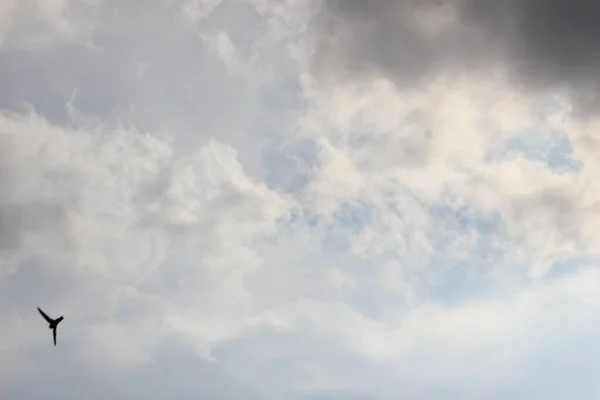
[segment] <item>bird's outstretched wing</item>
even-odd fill
[[[53,331],[53,336],[54,344],[56,347],[56,328],[54,328]]]
[[[37,308],[40,313],[48,323],[50,323],[54,321],[38,307]]]

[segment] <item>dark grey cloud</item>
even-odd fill
[[[521,82],[536,89],[563,87],[572,89],[584,107],[595,101],[600,82],[597,77],[597,72],[600,65],[600,9],[597,2],[590,0],[565,1],[567,0],[483,1],[468,0],[463,7],[461,14],[465,21],[475,25],[492,40],[493,45],[503,49],[510,70]]]
[[[468,63],[474,64],[481,60],[474,54],[480,54],[486,49],[480,38],[470,35],[467,29],[459,25],[454,25],[439,32],[426,33],[423,29],[422,13],[448,12],[450,4],[428,1],[417,2],[407,1],[354,1],[332,0],[323,2],[322,12],[317,16],[317,27],[320,35],[315,60],[315,67],[320,72],[327,71],[331,68],[344,75],[365,74],[385,74],[401,85],[413,84],[440,70],[440,66],[463,65],[468,54],[471,58]]]
[[[441,72],[462,71],[501,66],[506,68],[518,83],[535,90],[559,88],[570,90],[582,106],[591,106],[596,97],[599,83],[596,72],[600,66],[600,7],[593,0],[515,0],[499,1],[493,0],[369,1],[328,0],[324,2],[323,9],[318,18],[318,25],[324,37],[319,42],[315,65],[321,71],[334,67],[338,73],[351,74],[377,73],[386,75],[401,85],[417,83]]]

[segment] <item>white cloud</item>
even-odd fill
[[[45,264],[66,264],[80,275],[87,286],[100,279],[106,292],[101,296],[106,297],[123,285],[139,285],[152,276],[158,268],[169,268],[174,254],[196,263],[213,285],[205,299],[209,308],[198,311],[221,310],[220,298],[227,313],[238,301],[245,301],[240,279],[260,260],[246,244],[273,233],[277,219],[285,216],[291,202],[246,176],[232,148],[215,142],[209,143],[187,157],[178,156],[167,142],[129,130],[107,131],[100,127],[93,130],[64,130],[48,123],[36,114],[20,115],[4,113],[0,122],[0,135],[5,153],[2,167],[3,177],[2,218],[9,223],[2,228],[3,243],[9,245],[2,258],[3,272],[18,273],[20,264],[34,257],[41,257]],[[119,335],[115,329],[125,329],[114,323],[89,326],[92,348],[86,351],[109,360],[111,350],[121,355],[112,362],[120,365],[123,357],[146,358],[144,353],[126,356],[126,347],[132,352],[141,351],[130,345],[112,350],[101,346],[110,346]],[[210,339],[211,344],[227,338],[230,333],[218,331]],[[143,329],[136,334],[130,330],[123,333],[139,343]],[[190,312],[178,303],[171,313]],[[169,292],[161,292],[162,303],[170,303]],[[160,333],[160,327],[154,325],[149,331],[151,337]],[[185,290],[195,291],[193,282]],[[160,317],[164,311],[159,308],[155,317]],[[192,277],[180,276],[185,281]]]
[[[82,35],[94,48],[52,40],[42,50],[30,46],[31,58],[0,49],[16,65],[26,66],[22,75],[0,64],[0,77],[20,78],[19,88],[0,96],[0,307],[8,326],[0,335],[2,359],[14,359],[14,369],[0,367],[0,381],[11,387],[8,398],[32,397],[28,382],[45,382],[44,372],[63,384],[75,376],[106,376],[124,399],[144,392],[135,379],[151,381],[157,398],[173,389],[176,381],[154,377],[152,368],[167,368],[172,376],[195,376],[197,369],[223,377],[213,385],[196,378],[178,388],[183,397],[203,392],[219,398],[235,382],[260,390],[264,398],[297,398],[354,392],[425,398],[440,387],[453,391],[455,398],[482,398],[509,387],[535,398],[541,394],[523,381],[551,382],[552,373],[563,374],[559,394],[573,390],[575,378],[568,365],[590,363],[595,351],[580,354],[600,327],[593,318],[597,309],[596,193],[597,149],[593,134],[598,120],[582,121],[571,114],[568,101],[525,93],[496,69],[466,76],[441,74],[429,82],[401,89],[383,76],[324,82],[308,68],[314,52],[313,10],[303,2],[155,1],[141,14],[140,2],[114,8],[108,1],[76,5],[71,1],[31,6],[62,39]],[[583,163],[580,171],[564,172],[518,148],[507,152],[507,143],[533,127],[565,136],[574,151],[568,156]],[[37,305],[66,318],[59,328],[59,346],[51,347],[51,334],[34,310]],[[26,43],[40,31],[4,29],[14,43]],[[592,395],[597,388],[584,375],[577,385]],[[16,104],[24,100],[33,106],[27,111],[17,111]],[[549,113],[547,103],[558,103],[559,112]],[[570,361],[555,367],[548,361],[561,358]]]
[[[220,4],[221,0],[184,0],[181,7],[182,13],[185,17],[187,23],[194,23],[200,20],[207,18],[216,7]],[[167,3],[173,3],[173,0],[168,0]]]
[[[46,1],[38,0],[27,2],[18,2],[10,0],[4,2],[0,7],[0,46],[5,45],[27,51],[44,51],[58,43],[76,43],[86,46],[90,46],[89,38],[93,31],[87,18],[102,4],[102,0],[50,0]]]
[[[6,32],[11,26],[13,22],[14,16],[15,11],[17,7],[17,0],[8,0],[0,3],[0,46],[4,40],[6,36]]]
[[[587,161],[580,175],[556,173],[541,163],[522,158],[507,158],[491,163],[486,161],[488,155],[500,148],[516,131],[532,121],[560,130],[560,125],[551,125],[553,120],[536,112],[533,98],[517,97],[504,80],[495,83],[477,76],[453,82],[443,79],[414,91],[397,92],[386,82],[363,83],[320,93],[310,87],[308,92],[318,106],[306,118],[312,136],[328,131],[328,152],[346,163],[345,174],[331,172],[329,180],[324,174],[332,168],[324,156],[320,178],[313,183],[339,194],[338,200],[328,205],[328,210],[335,210],[339,204],[350,199],[374,202],[377,195],[384,193],[396,203],[415,195],[422,203],[418,208],[439,204],[467,205],[489,216],[499,215],[504,226],[503,232],[496,232],[505,237],[518,252],[533,253],[545,271],[554,259],[585,246],[585,251],[594,252],[584,232],[591,232],[585,225],[595,223],[589,212],[593,197],[587,174],[595,170]],[[350,171],[358,171],[355,188],[361,187],[361,196],[341,191],[337,186]],[[428,230],[433,222],[424,217],[419,224],[419,230]],[[314,196],[323,200],[331,197],[322,192]],[[373,240],[385,243],[390,234]],[[419,211],[410,209],[413,216]]]

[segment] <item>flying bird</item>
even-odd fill
[[[56,330],[59,323],[64,319],[63,316],[58,317],[60,318],[54,319],[51,318],[46,314],[38,307],[37,308],[40,313],[49,324],[49,328],[53,330],[53,337],[55,347],[56,345]]]

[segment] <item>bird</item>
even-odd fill
[[[39,312],[49,324],[49,328],[53,330],[53,334],[54,346],[56,346],[56,331],[58,324],[65,318],[62,316],[58,317],[60,318],[54,319],[51,318],[38,307],[37,308]]]

